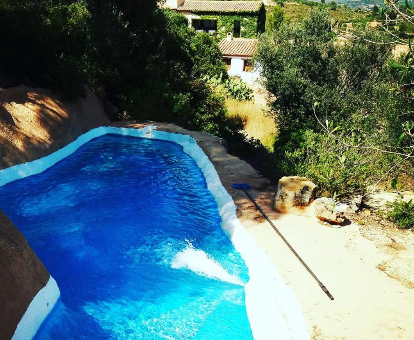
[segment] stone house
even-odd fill
[[[236,75],[241,76],[245,73],[254,71],[253,69],[253,65],[249,64],[255,52],[256,52],[258,40],[257,39],[239,38],[234,38],[230,32],[227,37],[222,39],[219,44],[219,47],[223,55],[223,59],[227,65],[229,75]]]
[[[197,31],[205,31],[215,36],[220,40],[226,37],[229,32],[236,38],[256,38],[258,34],[264,32],[265,28],[266,11],[262,1],[210,1],[188,0],[166,0],[165,7],[170,8],[179,12],[186,16],[189,22],[189,25]]]

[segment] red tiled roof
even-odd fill
[[[206,1],[190,0],[186,0],[182,6],[177,9],[179,11],[204,12],[235,12],[239,13],[246,12],[251,13],[258,12],[263,4],[262,1]]]
[[[257,44],[258,40],[256,39],[236,38],[232,38],[232,40],[228,40],[228,38],[224,38],[220,41],[219,46],[223,56],[237,56],[252,57],[255,52],[257,48]]]

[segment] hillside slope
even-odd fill
[[[59,97],[44,89],[35,89],[21,85],[17,87],[6,89],[0,89],[0,169],[26,162],[42,157],[59,149],[76,139],[80,135],[93,128],[109,123],[101,103],[96,95],[87,89],[85,97],[72,102],[61,101]]]

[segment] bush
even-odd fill
[[[253,97],[253,90],[247,86],[248,85],[241,80],[242,79],[234,78],[230,78],[224,81],[224,86],[228,93],[230,97],[240,101],[247,100],[251,100]]]
[[[205,75],[212,77],[227,73],[217,44],[206,34],[197,34],[189,28],[187,19],[182,15],[172,11],[159,9],[156,0],[89,1],[85,0],[70,1],[64,0],[1,0],[0,5],[0,73],[12,85],[22,84],[51,88],[73,98],[81,95],[86,85],[117,109],[113,113],[112,119],[131,119],[167,121],[216,133],[225,122],[224,98],[220,98],[200,79]]]
[[[223,75],[210,77],[209,75],[206,75],[202,78],[205,83],[219,95],[232,98],[239,101],[250,101],[253,97],[253,90],[244,82],[238,77],[227,78],[227,72]]]
[[[266,24],[265,24],[267,33],[268,32],[272,32],[279,29],[279,28],[283,22],[284,18],[284,11],[283,7],[277,4],[267,13],[266,20]]]
[[[410,33],[410,34],[414,33],[414,25],[408,22],[404,21],[400,21],[398,24],[398,32],[402,34],[405,34]]]
[[[310,129],[301,129],[303,130],[293,131],[278,141],[276,153],[279,167],[283,172],[290,174],[294,174],[306,177],[317,183],[318,187],[317,195],[330,197],[335,196],[339,198],[345,197],[352,193],[357,193],[363,195],[367,192],[369,179],[378,178],[383,174],[381,160],[378,155],[366,150],[361,151],[351,146],[347,146],[343,141],[351,142],[343,136],[317,133]]]
[[[414,204],[413,200],[405,201],[401,199],[398,199],[391,204],[390,207],[391,210],[388,213],[388,217],[394,222],[402,229],[406,229],[414,227]]]

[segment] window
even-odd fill
[[[235,20],[234,23],[234,29],[233,33],[234,37],[240,37],[241,27],[240,22],[239,20]]]
[[[229,71],[231,67],[231,58],[223,58],[223,60],[226,65],[226,70]]]
[[[217,31],[217,20],[205,20],[193,19],[192,22],[192,26],[197,30],[195,31],[200,31],[202,30],[207,32],[216,31]]]

